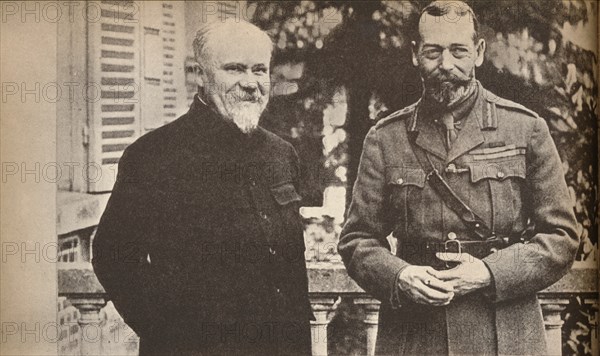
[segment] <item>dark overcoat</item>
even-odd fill
[[[300,198],[297,192],[298,160],[292,145],[262,128],[251,135],[244,135],[235,127],[218,116],[196,98],[189,112],[176,120],[143,136],[127,148],[119,163],[117,180],[93,241],[93,266],[98,277],[118,311],[139,336],[141,354],[179,355],[184,354],[310,354],[310,309],[304,251],[303,231],[298,211]]]
[[[478,98],[463,122],[463,127],[449,152],[445,148],[443,138],[421,101],[379,122],[367,135],[347,220],[341,235],[339,249],[350,275],[367,291],[382,301],[377,349],[380,354],[517,354],[526,355],[546,353],[544,325],[536,293],[560,279],[571,267],[578,245],[575,218],[560,159],[545,121],[519,104],[497,97],[478,84]],[[423,251],[403,248],[419,241],[446,241],[457,235],[459,240],[475,239],[457,214],[445,205],[429,184],[409,141],[412,135],[416,136],[415,144],[424,150],[458,196],[474,210],[500,236],[518,235],[529,226],[534,226],[529,243],[517,243],[493,253],[483,259],[493,278],[491,289],[474,292],[454,300],[447,307],[434,307],[415,304],[405,299],[398,308],[393,299],[398,273],[409,264],[426,265],[431,262],[419,255]],[[396,255],[391,253],[387,237],[391,232],[398,241]]]

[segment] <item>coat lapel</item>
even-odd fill
[[[482,102],[482,96],[480,94],[473,108],[468,115],[465,121],[465,125],[460,131],[456,140],[453,144],[447,155],[445,164],[447,164],[466,153],[472,149],[480,145],[484,142],[484,136],[481,131],[480,122],[481,116],[485,107]]]
[[[447,154],[444,142],[438,130],[431,119],[423,116],[426,115],[425,110],[419,110],[417,113],[417,121],[415,129],[418,133],[415,142],[415,144],[422,148],[422,149],[435,155],[441,159],[445,159]]]

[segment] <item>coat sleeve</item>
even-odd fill
[[[350,276],[367,292],[384,302],[388,302],[396,296],[396,277],[402,269],[409,265],[406,262],[392,254],[386,237],[393,230],[385,208],[385,166],[376,128],[371,128],[365,139],[357,177],[353,190],[352,199],[347,215],[347,219],[341,233],[338,249]]]
[[[130,152],[126,151],[119,162],[119,169],[116,182],[106,208],[101,218],[93,243],[93,258],[92,262],[96,275],[108,294],[113,303],[128,325],[140,336],[150,331],[151,325],[158,324],[154,320],[158,306],[152,297],[153,289],[153,282],[149,277],[150,262],[148,260],[148,241],[152,228],[152,211],[146,187],[141,176],[136,168],[137,162],[129,156]]]
[[[534,234],[527,244],[517,243],[490,255],[483,260],[489,268],[493,278],[492,299],[498,302],[533,294],[553,284],[566,274],[572,265],[579,243],[574,213],[569,192],[565,181],[561,162],[545,121],[540,118],[536,118],[527,151],[527,173],[523,199],[525,207],[534,226]]]

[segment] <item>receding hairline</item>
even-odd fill
[[[422,9],[418,16],[416,27],[414,30],[414,39],[417,43],[421,42],[421,26],[423,18],[427,15],[434,17],[443,17],[449,14],[455,14],[461,18],[468,17],[473,28],[473,43],[477,42],[479,35],[479,22],[477,17],[472,8],[465,1],[434,1]]]
[[[223,21],[218,20],[207,23],[197,31],[193,44],[194,55],[197,62],[201,65],[207,60],[207,54],[212,53],[212,47],[219,36],[226,36],[228,35],[244,37],[250,37],[259,41],[266,45],[269,50],[269,54],[272,55],[274,48],[273,41],[269,35],[258,27],[246,21],[234,19],[227,19]]]

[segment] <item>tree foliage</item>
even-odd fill
[[[421,94],[420,81],[410,59],[410,40],[420,11],[429,1],[415,0],[411,1],[314,1],[256,2],[254,22],[271,33],[276,43],[275,63],[303,62],[307,68],[298,93],[287,100],[298,103],[295,123],[307,135],[319,135],[322,128],[322,113],[335,98],[336,88],[345,87],[348,98],[348,116],[344,129],[349,131],[347,146],[347,158],[336,149],[338,165],[349,165],[347,185],[352,186],[352,172],[356,167],[349,164],[349,160],[356,159],[366,131],[379,117],[371,113],[382,108],[392,110],[399,109],[415,101]],[[588,9],[577,2],[564,2],[559,0],[537,1],[502,0],[498,1],[473,0],[467,1],[478,15],[481,25],[481,33],[488,42],[487,59],[477,75],[484,85],[499,95],[526,105],[547,119],[562,156],[582,231],[593,243],[597,243],[597,234],[594,229],[596,180],[597,174],[595,158],[597,105],[596,58],[595,54],[563,40],[561,29],[564,24],[588,20]]]

